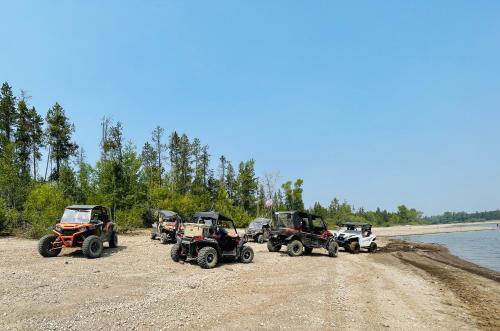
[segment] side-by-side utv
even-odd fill
[[[115,229],[115,224],[110,218],[108,211],[105,207],[96,205],[74,205],[66,208],[60,220],[53,226],[48,229],[54,233],[45,236],[40,239],[38,245],[38,252],[44,257],[55,257],[60,253],[63,247],[81,247],[84,256],[88,258],[95,258],[100,257],[103,251],[103,243],[108,242],[111,248],[117,247],[118,243],[118,238]]]
[[[311,253],[314,248],[322,248],[327,250],[329,256],[336,257],[338,253],[338,245],[335,241],[332,234],[327,228],[326,224],[321,216],[299,211],[283,211],[274,213],[273,218],[273,225],[267,245],[269,252],[276,252],[280,250],[282,246],[286,246],[288,255],[293,256],[298,256]]]
[[[152,225],[151,238],[152,240],[159,239],[161,244],[174,243],[177,241],[177,236],[181,233],[183,229],[182,220],[180,216],[176,213],[172,211],[164,210],[159,210],[156,214],[156,221]]]
[[[238,234],[235,226],[233,220],[217,212],[197,212],[194,216],[192,223],[185,223],[183,237],[171,248],[171,257],[173,261],[178,262],[182,260],[195,259],[200,267],[205,268],[214,268],[221,259],[226,258],[238,261],[244,263],[248,263],[252,262],[254,255],[252,248],[246,245],[246,236],[242,238]]]

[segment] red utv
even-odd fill
[[[329,256],[336,257],[338,253],[338,245],[334,239],[333,235],[327,228],[326,224],[321,216],[299,211],[284,211],[274,213],[272,228],[267,246],[270,252],[276,252],[280,250],[283,245],[287,247],[287,253],[291,256],[299,256],[304,254],[310,254],[314,248],[323,248],[327,250]]]
[[[44,257],[55,257],[60,253],[63,247],[81,247],[84,256],[88,258],[95,258],[100,257],[103,251],[103,243],[108,242],[111,248],[117,247],[118,243],[118,238],[116,233],[115,224],[110,218],[108,211],[105,207],[96,205],[74,205],[66,208],[61,218],[56,225],[49,228],[53,233],[45,236],[40,239],[38,245],[38,253]]]

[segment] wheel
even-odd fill
[[[173,261],[178,262],[181,260],[185,260],[186,258],[186,257],[181,255],[181,252],[182,248],[180,243],[176,243],[173,247],[172,245],[171,253],[172,254],[170,254]]]
[[[269,252],[277,252],[281,249],[281,245],[273,245],[272,241],[268,241],[267,243],[267,247]]]
[[[298,240],[292,240],[287,246],[287,253],[291,256],[299,256],[303,254],[304,247],[303,246],[302,242]]]
[[[338,253],[339,246],[338,245],[336,241],[331,240],[329,244],[328,245],[328,255],[331,257],[337,257]]]
[[[243,263],[250,263],[252,262],[254,257],[254,253],[252,248],[248,246],[244,246],[240,254],[240,261]]]
[[[377,244],[374,242],[372,242],[369,247],[368,250],[368,252],[373,253],[375,253],[377,250]]]
[[[109,243],[109,247],[112,248],[116,248],[118,245],[118,237],[115,231],[113,231],[110,235]]]
[[[264,241],[264,237],[261,233],[260,236],[259,234],[256,241],[260,244],[262,244]]]
[[[82,245],[82,251],[84,256],[88,258],[97,258],[101,256],[103,249],[103,245],[102,241],[98,236],[92,235],[85,239]]]
[[[167,244],[168,242],[168,238],[167,233],[163,232],[162,234],[161,232],[160,239],[160,243],[163,244]]]
[[[39,240],[38,245],[38,251],[41,256],[46,257],[54,257],[58,255],[61,251],[62,248],[58,248],[54,249],[52,244],[59,238],[55,235],[45,235]]]
[[[304,247],[304,254],[307,254],[308,255],[312,253],[313,249],[312,247]]]
[[[349,243],[349,252],[355,254],[359,253],[360,249],[360,246],[358,242],[356,241],[351,241],[353,242]]]
[[[150,238],[152,239],[150,240],[155,240],[156,238],[156,233],[155,232],[151,232]]]
[[[216,249],[212,247],[203,247],[199,252],[198,254],[197,261],[201,268],[209,269],[212,268],[216,266],[218,261],[218,255]]]

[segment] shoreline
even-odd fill
[[[489,330],[497,330],[500,326],[500,315],[497,308],[500,304],[500,272],[472,263],[449,253],[449,249],[442,245],[393,239],[389,239],[379,250],[383,254],[388,254],[395,257],[403,264],[415,268],[430,277],[429,281],[433,283],[438,282],[451,291],[461,305],[474,319],[480,329]]]
[[[475,274],[492,280],[500,283],[500,272],[474,263],[457,256],[450,253],[448,248],[444,245],[433,243],[426,243],[422,242],[396,239],[388,239],[389,242],[379,249],[382,252],[414,252],[429,259]]]
[[[399,225],[387,227],[374,227],[373,232],[379,237],[389,237],[411,235],[415,235],[439,233],[466,232],[473,231],[494,230],[498,230],[492,226],[500,224],[500,220],[496,220],[492,221],[460,223],[443,224],[421,225]],[[489,224],[493,228],[488,228]]]

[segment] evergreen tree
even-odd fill
[[[228,198],[234,202],[235,202],[236,198],[237,190],[237,186],[236,175],[233,167],[231,162],[227,161],[226,175],[225,182],[225,186],[227,193]]]
[[[47,128],[48,143],[51,148],[51,153],[50,158],[56,162],[56,170],[51,175],[52,179],[59,179],[61,164],[69,159],[70,156],[74,155],[78,147],[75,143],[71,142],[71,136],[74,131],[74,126],[70,123],[68,118],[66,117],[64,109],[57,103],[51,108],[50,108],[47,114],[46,119],[48,127]]]
[[[178,170],[179,180],[177,188],[179,193],[184,194],[188,193],[191,188],[191,182],[193,175],[193,170],[191,165],[192,161],[191,145],[189,139],[185,133],[179,138],[178,153]]]
[[[255,175],[254,165],[255,161],[252,159],[246,162],[240,162],[239,166],[239,170],[237,180],[237,195],[236,199],[239,206],[248,212],[255,212],[255,198],[258,187],[258,180]]]
[[[20,208],[23,204],[25,193],[28,183],[18,174],[22,171],[17,161],[15,147],[15,143],[7,143],[0,154],[0,197],[5,203],[8,208]]]
[[[30,161],[32,145],[31,132],[31,113],[24,99],[22,99],[18,102],[17,125],[17,129],[14,135],[15,139],[17,156],[18,161],[21,168],[21,175],[26,178],[30,176],[30,169],[31,161]]]
[[[162,139],[164,131],[164,129],[159,126],[157,126],[152,133],[152,139],[154,150],[156,154],[155,167],[157,169],[156,174],[156,179],[160,187],[162,184],[162,178],[164,171],[163,165],[162,164],[164,156],[165,150],[166,152],[167,146],[162,143]]]
[[[35,107],[31,107],[29,114],[29,123],[30,121],[29,133],[31,141],[31,157],[33,164],[33,178],[37,181],[37,161],[40,161],[42,156],[40,150],[44,145],[43,120],[42,116],[36,111]]]
[[[0,136],[2,136],[1,140],[7,143],[11,141],[16,121],[16,99],[13,94],[11,86],[5,81],[0,89]]]
[[[170,180],[174,191],[177,191],[179,187],[180,177],[180,166],[179,162],[180,158],[180,138],[177,132],[175,131],[169,136],[169,142],[168,147],[170,159]]]

